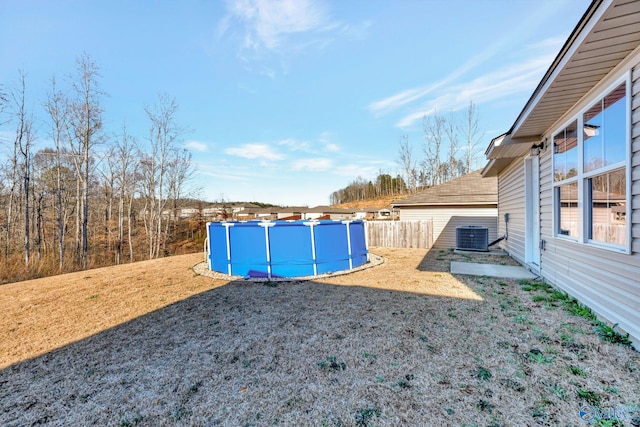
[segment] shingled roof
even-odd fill
[[[498,195],[496,177],[490,177],[482,178],[480,169],[440,185],[434,186],[400,200],[391,202],[392,207],[415,206],[450,205],[497,205]]]

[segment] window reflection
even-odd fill
[[[626,207],[626,181],[625,172],[624,168],[607,173],[595,176],[587,180],[587,184],[589,188],[590,200],[590,210],[589,214],[591,221],[590,239],[595,241],[620,245],[625,245],[627,239],[626,232],[627,228]]]
[[[556,196],[559,208],[557,230],[557,234],[573,237],[578,237],[578,186],[577,182],[574,182],[556,187]]]
[[[625,116],[626,110],[626,85],[623,83],[585,112],[583,117],[584,125],[583,133],[584,141],[584,171],[588,172],[605,166],[614,164],[625,159],[626,139],[626,120]]]
[[[578,153],[577,146],[578,142],[577,133],[577,121],[571,122],[571,124],[554,136],[554,177],[555,181],[559,181],[576,176],[577,172]]]

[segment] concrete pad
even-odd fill
[[[452,261],[450,270],[452,274],[459,274],[494,277],[517,279],[534,279],[538,277],[523,267],[519,266],[510,266],[486,264],[472,263],[458,262]]]
[[[455,249],[453,252],[456,254],[472,254],[489,255],[504,256],[508,256],[508,255],[504,250],[500,249],[492,249],[488,251],[473,251],[467,250]]]

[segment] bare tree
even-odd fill
[[[191,154],[188,150],[184,149],[172,149],[167,169],[167,183],[168,197],[172,204],[171,208],[172,214],[165,226],[165,237],[163,240],[163,250],[166,250],[166,238],[171,228],[171,216],[173,220],[174,228],[179,217],[178,210],[178,204],[181,199],[185,197],[193,196],[188,185],[195,172],[194,166],[191,160]]]
[[[44,251],[42,246],[46,246],[44,229],[46,220],[45,215],[48,207],[47,202],[47,196],[53,194],[55,199],[56,181],[54,177],[56,170],[55,164],[56,162],[55,152],[49,148],[45,148],[36,152],[33,156],[32,165],[32,183],[31,188],[33,204],[32,214],[34,227],[33,245],[37,252],[38,259],[42,259]],[[56,206],[54,202],[51,206]]]
[[[0,84],[0,125],[13,127],[15,133],[1,141],[0,168],[0,281],[26,279],[38,274],[77,269],[134,259],[136,251],[144,253],[149,242],[149,257],[158,257],[171,250],[174,236],[184,239],[183,229],[175,222],[182,203],[196,191],[189,180],[195,171],[190,153],[182,147],[181,137],[185,131],[176,124],[178,107],[174,99],[166,95],[160,96],[156,104],[146,109],[150,124],[150,143],[143,154],[125,126],[117,139],[109,139],[114,145],[112,149],[98,147],[103,144],[100,78],[98,67],[87,53],[78,57],[72,72],[64,87],[52,77],[43,105],[42,118],[50,145],[36,150],[36,118],[29,103],[27,73],[21,72],[19,82],[9,88]],[[148,230],[148,239],[141,227],[143,220]],[[74,219],[76,232],[75,249],[73,253]],[[36,254],[44,263],[35,264]],[[22,254],[28,268],[22,268]],[[101,258],[95,256],[99,253],[106,255]],[[149,209],[142,209],[143,202]]]
[[[460,161],[458,160],[459,144],[459,137],[456,128],[454,120],[449,120],[445,125],[445,133],[449,142],[447,166],[447,175],[445,180],[449,180],[455,178],[460,175],[459,166]]]
[[[441,150],[445,135],[445,129],[447,121],[445,117],[436,112],[431,116],[425,116],[423,119],[423,128],[425,143],[423,147],[423,151],[425,155],[425,159],[422,165],[430,185],[436,185],[443,182],[443,174],[441,158]]]
[[[99,163],[99,170],[101,174],[100,185],[102,191],[104,207],[104,245],[105,251],[110,252],[113,248],[112,246],[114,233],[116,234],[113,216],[116,189],[117,167],[116,151],[114,147],[109,147]]]
[[[8,118],[3,123],[2,119],[2,115],[5,111],[9,103],[9,98],[7,94],[4,89],[4,86],[0,84],[0,125],[6,124],[8,122]]]
[[[481,140],[484,135],[484,133],[479,130],[479,113],[476,105],[471,100],[465,113],[461,130],[465,142],[464,151],[465,173],[471,172],[474,168],[474,163],[481,150]]]
[[[33,128],[33,119],[27,111],[26,103],[25,99],[26,95],[26,73],[20,70],[18,87],[12,96],[16,111],[16,120],[17,124],[15,141],[14,146],[20,157],[19,161],[15,160],[21,173],[24,222],[24,255],[25,265],[29,265],[31,244],[30,237],[30,193],[31,188],[30,184],[31,174],[31,149],[35,136]]]
[[[409,141],[408,135],[404,134],[399,137],[398,142],[398,148],[399,162],[402,168],[406,181],[409,192],[414,193],[417,188],[417,183],[418,175],[416,162],[413,155],[413,148]]]
[[[69,141],[71,137],[69,133],[69,105],[68,101],[62,92],[57,89],[56,77],[52,77],[51,82],[51,91],[44,106],[50,121],[50,136],[54,143],[55,149],[55,202],[57,238],[59,265],[59,270],[62,271],[64,259],[64,250],[65,224],[63,211],[62,164],[62,146],[65,141]]]
[[[14,212],[18,198],[19,173],[18,164],[19,147],[17,138],[14,140],[12,153],[5,171],[8,182],[8,193],[6,205],[5,245],[5,258],[8,259],[12,251],[11,250],[14,234]]]
[[[78,183],[81,187],[81,213],[80,217],[81,233],[81,265],[83,269],[87,267],[89,203],[89,181],[90,157],[94,147],[98,142],[98,134],[102,127],[102,110],[100,106],[100,98],[103,94],[98,86],[99,68],[89,54],[83,53],[76,61],[76,74],[72,82],[72,86],[76,96],[72,104],[72,111],[71,118],[78,157],[76,164],[79,179]]]
[[[171,152],[186,131],[176,123],[176,116],[178,109],[178,104],[174,98],[166,94],[162,94],[155,105],[145,109],[150,122],[149,137],[151,152],[147,154],[142,162],[146,197],[145,204],[145,223],[149,246],[149,259],[160,256],[160,249],[164,246],[163,223],[163,217],[168,195],[168,180],[167,173],[170,162],[170,156]]]
[[[133,261],[132,230],[131,218],[132,214],[132,207],[135,190],[135,172],[137,145],[135,138],[129,135],[125,124],[123,123],[122,130],[113,151],[115,162],[115,173],[116,179],[115,183],[118,193],[118,226],[116,246],[116,263],[120,264],[124,241],[125,202],[127,205],[127,211],[126,215],[128,222],[128,227],[129,256],[131,261]]]

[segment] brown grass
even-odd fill
[[[592,330],[590,322],[541,299],[514,280],[453,276],[447,272],[451,260],[514,264],[510,258],[457,255],[447,251],[372,248],[387,259],[383,265],[349,275],[313,281],[278,283],[227,282],[194,275],[191,269],[201,256],[189,255],[0,286],[0,425],[19,426],[38,423],[73,425],[315,425],[319,426],[474,425],[582,425],[578,410],[586,400],[601,408],[640,405],[640,356],[632,349],[602,341]]]

